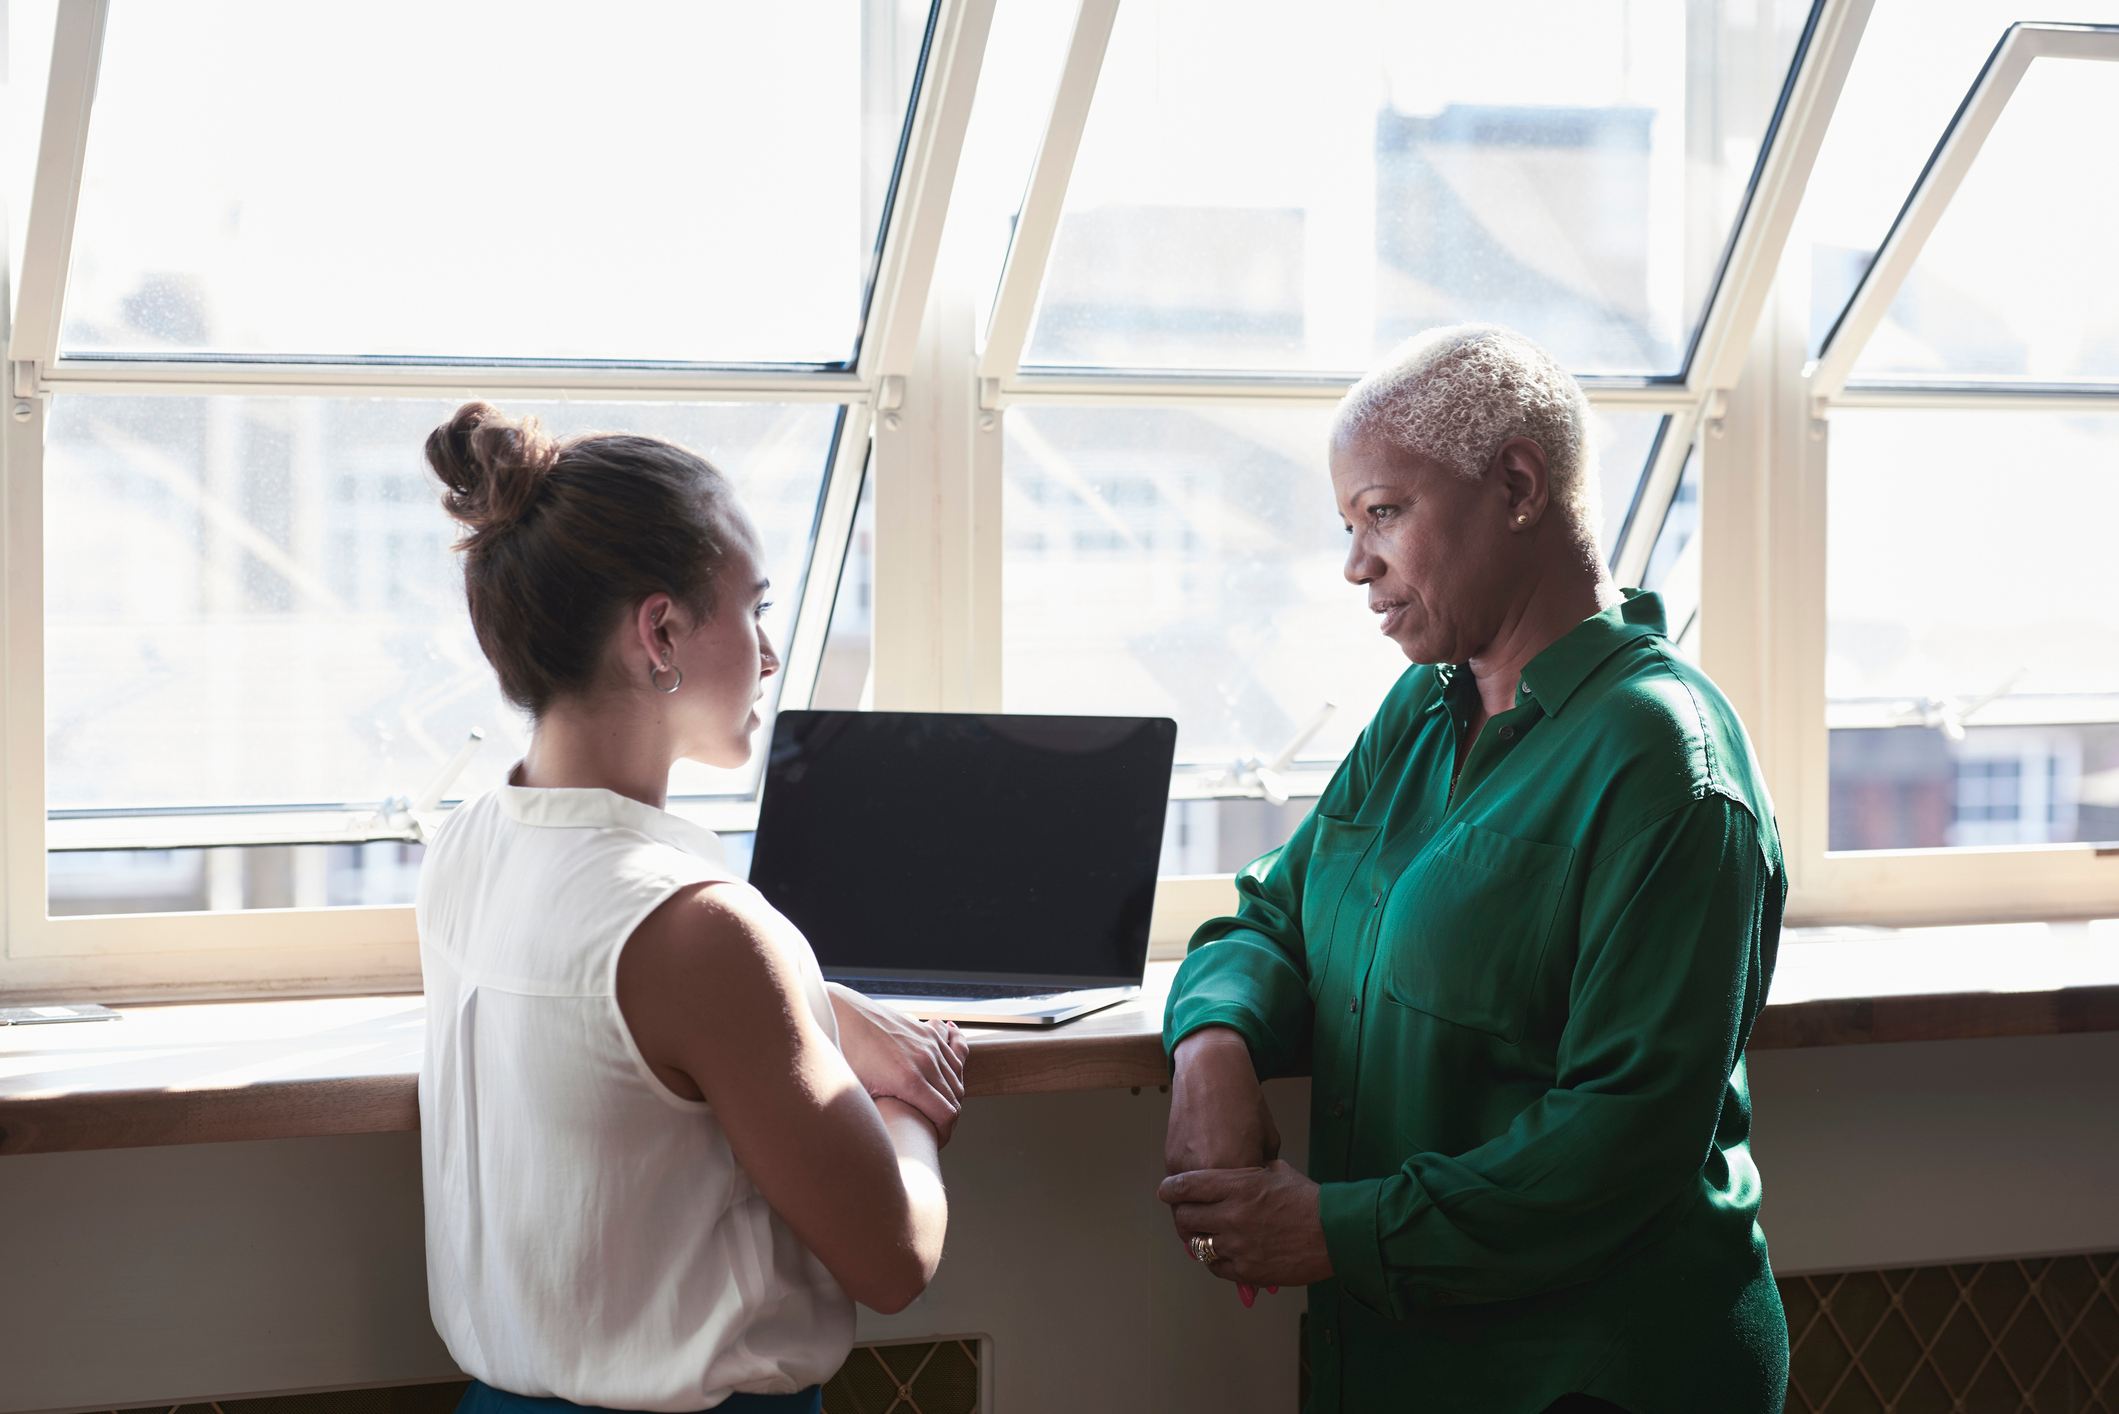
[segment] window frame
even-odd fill
[[[418,987],[411,910],[403,907],[46,918],[43,682],[42,437],[50,393],[167,393],[834,402],[843,407],[788,652],[783,706],[808,703],[865,476],[874,476],[873,705],[883,709],[998,711],[1001,705],[1001,462],[1006,415],[1022,404],[1331,406],[1350,383],[1343,377],[1042,371],[1021,361],[1120,0],[1082,0],[988,318],[949,248],[950,201],[997,0],[935,0],[859,344],[850,367],[820,368],[364,360],[332,363],[58,357],[59,312],[107,0],[72,0],[61,6],[8,366],[13,415],[0,433],[7,685],[0,707],[6,778],[0,824],[8,898],[0,987],[12,994],[165,998]],[[1824,681],[1826,485],[1832,411],[1868,407],[2119,411],[2119,384],[1909,381],[1848,384],[1848,373],[2007,96],[1997,83],[2036,57],[2119,57],[2119,26],[2016,25],[2004,36],[1817,360],[1807,358],[1806,274],[1791,241],[1805,189],[1874,0],[1814,0],[1681,376],[1583,378],[1592,407],[1656,413],[1665,419],[1611,554],[1620,582],[1639,583],[1691,452],[1699,455],[1700,658],[1749,724],[1777,800],[1793,888],[1790,922],[1911,924],[2119,913],[2119,850],[2069,845],[1831,855]],[[1197,922],[1234,906],[1233,878],[1225,874],[1160,879],[1152,938],[1155,956],[1174,956]],[[1178,781],[1172,795],[1196,799],[1201,782]],[[710,823],[746,829],[738,808]]]
[[[353,990],[416,990],[420,984],[412,908],[403,906],[49,917],[45,772],[44,434],[51,395],[302,396],[832,403],[842,408],[819,495],[784,671],[782,706],[806,706],[814,688],[879,409],[898,405],[936,269],[940,235],[996,0],[937,0],[930,4],[852,358],[839,366],[781,366],[570,360],[152,358],[126,355],[61,356],[59,335],[88,131],[109,10],[108,0],[70,0],[58,10],[21,270],[8,272],[4,326],[12,416],[0,431],[0,501],[6,517],[3,605],[8,680],[0,699],[5,778],[0,824],[7,902],[0,941],[0,990],[10,995],[150,999]],[[207,815],[205,843],[248,843],[234,816]],[[707,812],[719,828],[749,828],[756,804],[736,802]],[[279,838],[334,839],[322,826],[280,821]]]
[[[1964,410],[2031,414],[2070,411],[2119,412],[2119,381],[2052,384],[2014,378],[1851,380],[1852,371],[2032,63],[2064,61],[2119,63],[2119,26],[2020,22],[2007,27],[1966,94],[1815,359],[1807,357],[1807,270],[1792,256],[1783,266],[1776,320],[1756,355],[1766,366],[1744,386],[1746,445],[1703,468],[1703,562],[1713,598],[1705,640],[1710,664],[1724,665],[1749,696],[1745,719],[1764,723],[1760,744],[1780,813],[1792,885],[1789,918],[1794,923],[1910,925],[2106,916],[2119,911],[2119,846],[2071,843],[1851,852],[1829,850],[1830,775],[1825,666],[1827,628],[1824,554],[1832,413],[1839,409]],[[1750,636],[1727,628],[1748,611],[1760,631]],[[1754,586],[1743,582],[1747,563],[1761,566],[1766,577]],[[1767,465],[1777,466],[1777,484],[1768,485]]]

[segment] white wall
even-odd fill
[[[454,1378],[457,1373],[426,1318],[417,1136],[389,1135],[0,1158],[0,1413],[154,1403],[353,1384]],[[944,1159],[952,1196],[951,1237],[940,1276],[914,1308],[891,1319],[864,1314],[860,1339],[972,1334],[990,1337],[992,1409],[1021,1411],[1295,1408],[1297,1293],[1262,1299],[1251,1312],[1185,1256],[1155,1195],[1168,1098],[1151,1090],[974,1101]],[[1307,1083],[1270,1087],[1292,1161],[1300,1161]]]
[[[2119,1033],[1762,1052],[1751,1058],[1757,1153],[1765,1185],[1763,1219],[1776,1269],[1785,1274],[2119,1249]]]
[[[0,1414],[448,1377],[453,1370],[427,1324],[421,1264],[416,1136],[394,1135],[0,1159]],[[955,1202],[949,1257],[929,1296],[902,1317],[865,1320],[862,1338],[973,1333],[992,1336],[993,1411],[1294,1410],[1296,1297],[1266,1298],[1250,1313],[1185,1259],[1153,1198],[1167,1098],[1150,1091],[976,1101],[946,1158]],[[1761,1053],[1752,1060],[1768,1231],[1778,1267],[1790,1272],[2119,1247],[2119,1035]],[[1270,1086],[1284,1133],[1300,1135],[1307,1085]]]

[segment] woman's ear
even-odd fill
[[[637,605],[633,618],[631,637],[635,640],[644,668],[660,668],[670,664],[674,633],[680,626],[672,621],[676,611],[675,601],[667,593],[658,593],[646,597]]]
[[[1532,438],[1517,436],[1505,440],[1497,453],[1495,475],[1504,497],[1510,530],[1527,530],[1542,518],[1550,499],[1549,469],[1542,447]]]

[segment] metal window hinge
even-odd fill
[[[39,392],[40,369],[36,359],[23,360],[12,360],[10,366],[11,396],[18,401],[36,398]],[[26,419],[27,414],[18,406],[16,413],[18,419]]]
[[[892,375],[882,376],[877,386],[875,404],[877,426],[894,432],[900,428],[906,395],[906,381],[903,375]]]
[[[1726,389],[1714,388],[1709,391],[1704,404],[1702,418],[1707,436],[1718,438],[1725,435],[1728,409],[1728,394]]]

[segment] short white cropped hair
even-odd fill
[[[1434,460],[1459,475],[1473,480],[1486,474],[1503,442],[1519,435],[1537,443],[1546,456],[1552,500],[1592,555],[1600,532],[1601,507],[1586,397],[1577,381],[1531,340],[1502,326],[1465,324],[1432,329],[1410,339],[1344,395],[1332,426],[1335,442],[1363,435],[1378,436],[1388,445]]]

